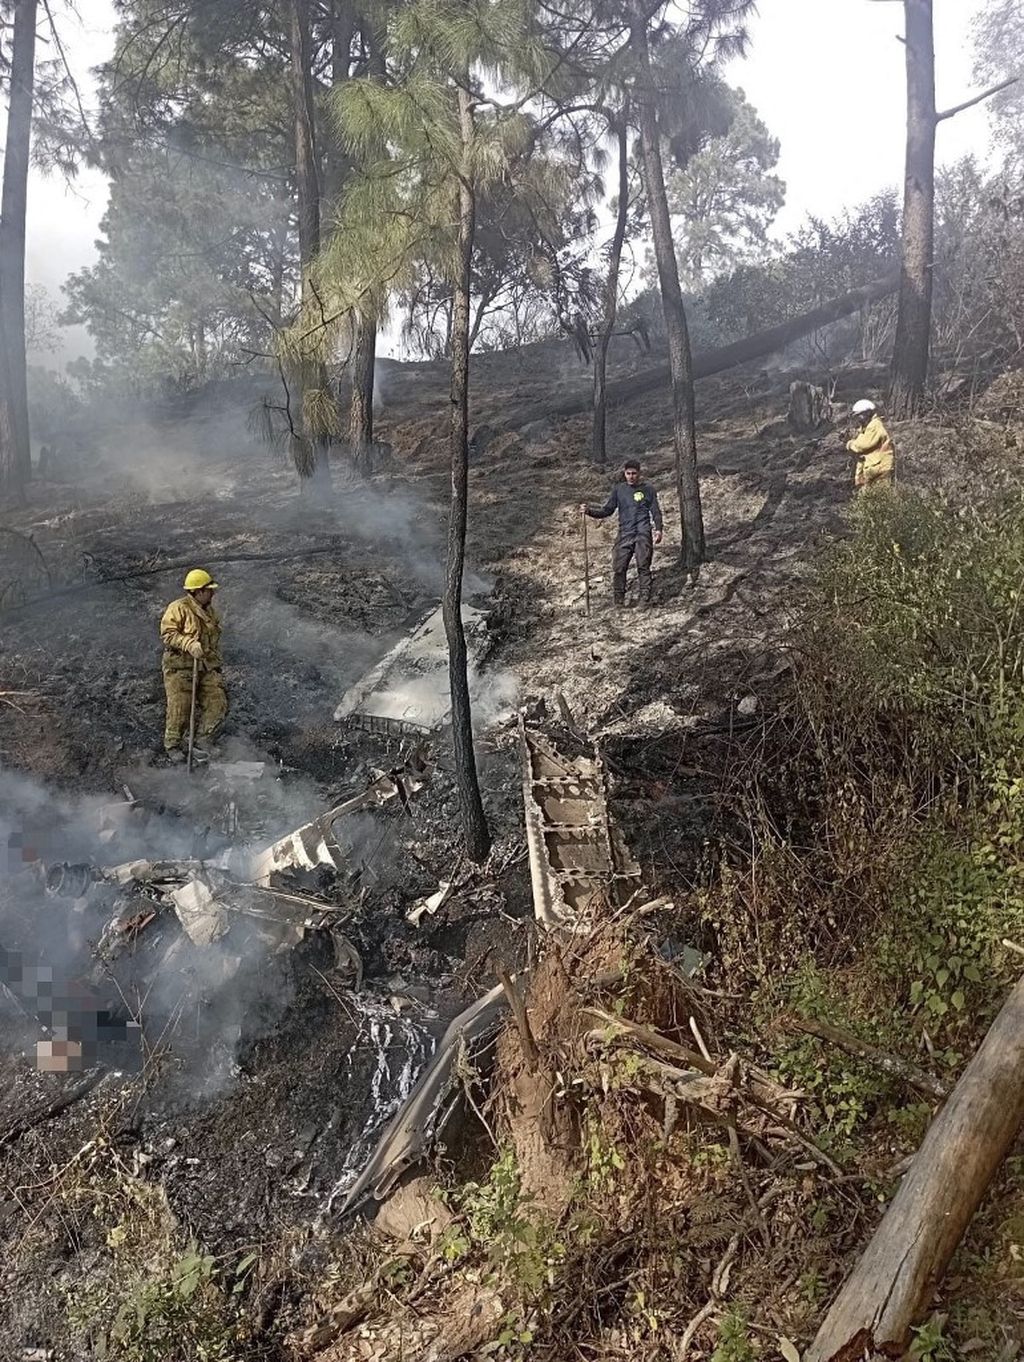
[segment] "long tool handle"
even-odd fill
[[[588,534],[588,519],[586,512],[582,512],[582,523],[584,558],[585,598],[585,612],[588,619],[591,614],[590,568]]]
[[[188,743],[187,764],[187,770],[190,775],[193,767],[195,732],[196,722],[196,707],[199,671],[199,658],[193,658],[193,665]]]

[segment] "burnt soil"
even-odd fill
[[[703,763],[720,764],[766,708],[787,665],[785,635],[817,544],[841,531],[850,488],[847,461],[785,424],[787,373],[749,371],[699,385],[701,475],[710,559],[693,587],[676,566],[679,518],[672,488],[669,393],[654,392],[612,411],[608,442],[617,459],[638,454],[662,497],[669,533],[656,564],[655,609],[612,613],[608,564],[614,527],[590,522],[592,616],[583,612],[583,551],[577,503],[604,499],[610,476],[586,462],[587,417],[546,424],[544,403],[587,382],[569,347],[554,343],[475,361],[477,443],[472,465],[468,592],[491,603],[493,647],[477,705],[490,724],[481,740],[482,785],[496,840],[490,865],[463,877],[460,893],[420,930],[404,922],[404,911],[459,866],[458,809],[443,739],[434,780],[405,813],[378,815],[382,852],[356,897],[346,926],[363,955],[370,997],[398,1020],[414,1017],[429,1038],[455,1010],[525,958],[532,927],[511,698],[543,697],[554,714],[561,695],[576,725],[600,740],[616,773],[616,807],[652,889],[685,884],[710,816],[698,774]],[[398,762],[406,745],[345,731],[331,719],[341,694],[438,600],[447,487],[443,365],[384,365],[379,433],[390,449],[371,478],[337,468],[331,506],[301,496],[281,458],[251,443],[242,400],[204,434],[202,411],[164,414],[135,452],[130,437],[63,483],[36,484],[28,508],[3,517],[0,545],[0,758],[6,828],[18,827],[12,806],[57,792],[66,800],[119,799],[125,782],[154,812],[148,854],[185,855],[184,844],[219,836],[217,800],[199,798],[183,772],[160,769],[162,698],[156,625],[182,574],[163,562],[210,563],[220,583],[230,701],[228,756],[266,761],[270,800],[240,798],[245,835],[272,841]],[[56,1340],[62,1287],[95,1269],[103,1244],[71,1211],[66,1189],[99,1135],[124,1163],[164,1189],[172,1216],[215,1253],[245,1253],[318,1224],[365,1117],[373,1053],[364,1022],[323,956],[305,946],[244,1019],[242,1040],[214,1065],[188,1048],[187,1030],[203,1025],[201,996],[163,1028],[142,1077],[106,1070],[81,1098],[82,1077],[38,1074],[31,1063],[32,1026],[5,1010],[0,1083],[0,1319],[15,1350]],[[13,875],[0,896],[0,943],[31,951],[41,912],[55,915],[43,935],[73,936],[69,907],[20,891]],[[199,457],[173,486],[160,452],[179,448],[184,425]],[[535,402],[539,419],[529,433],[501,433],[501,410]],[[624,344],[613,367],[622,376],[646,363]],[[931,482],[935,469],[925,460],[904,474]],[[64,1112],[39,1120],[62,1096],[78,1097]],[[243,555],[274,555],[274,561],[223,561]],[[852,386],[879,377],[851,373]]]

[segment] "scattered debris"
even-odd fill
[[[363,792],[339,805],[278,841],[255,858],[246,877],[256,884],[268,885],[273,874],[296,870],[312,870],[323,865],[339,872],[345,869],[344,854],[334,834],[334,825],[344,816],[367,809],[382,806],[397,797],[405,808],[413,795],[423,788],[429,778],[430,770],[424,749],[419,749],[405,766],[388,774],[383,774]]]
[[[424,734],[429,733],[444,725],[450,710],[448,652],[441,607],[439,605],[347,692],[335,712],[334,719],[358,727]],[[462,612],[470,673],[481,664],[490,647],[486,612],[464,602]]]
[[[406,920],[411,924],[418,927],[425,915],[434,916],[451,897],[455,881],[441,881],[438,889],[433,895],[420,899],[406,915]]]
[[[499,984],[454,1019],[445,1032],[432,1059],[390,1124],[365,1168],[348,1190],[337,1214],[342,1217],[356,1210],[368,1200],[382,1201],[391,1193],[407,1169],[423,1158],[445,1127],[454,1111],[456,1061],[466,1048],[472,1047],[478,1050],[495,1031],[506,1006],[505,993]]]
[[[219,904],[210,886],[202,877],[196,876],[171,892],[170,897],[173,902],[176,915],[188,937],[197,946],[211,945],[226,935],[230,927],[230,921],[226,910]]]
[[[609,815],[605,774],[600,758],[566,758],[538,731],[528,727],[521,713],[519,730],[523,771],[523,793],[535,911],[538,921],[548,929],[585,930],[603,910],[621,907],[641,888],[640,871]]]

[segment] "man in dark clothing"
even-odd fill
[[[613,552],[613,597],[616,608],[625,605],[626,576],[630,561],[635,557],[637,570],[640,607],[650,606],[652,583],[651,567],[654,547],[661,544],[663,536],[663,518],[656,491],[649,483],[642,481],[640,465],[637,460],[628,460],[624,465],[622,481],[616,483],[605,505],[598,509],[582,503],[580,513],[596,519],[605,519],[618,511],[618,533]]]

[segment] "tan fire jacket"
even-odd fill
[[[185,650],[188,643],[198,638],[203,648],[203,667],[211,672],[222,668],[221,640],[222,626],[220,617],[212,606],[204,610],[191,595],[186,595],[167,606],[160,623],[160,635],[164,646],[163,665],[166,670],[192,669],[192,658]]]
[[[895,449],[894,444],[881,418],[876,415],[855,438],[846,445],[849,453],[858,456],[856,479],[858,487],[867,481],[893,474],[895,462]]]

